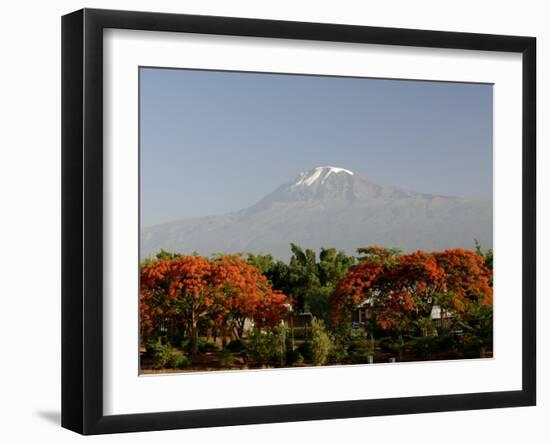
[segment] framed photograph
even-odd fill
[[[221,17],[84,9],[62,17],[62,426],[83,434],[94,434],[536,405],[536,397],[536,253],[535,38]]]

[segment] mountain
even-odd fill
[[[197,252],[203,256],[216,252],[230,253],[239,252],[270,253],[277,258],[287,259],[290,255],[290,241],[309,248],[334,247],[352,254],[361,246],[374,245],[399,248],[405,251],[423,249],[428,251],[459,247],[472,248],[477,238],[485,248],[492,247],[492,200],[433,195],[414,192],[375,183],[366,177],[345,169],[327,166],[305,171],[293,180],[281,186],[252,206],[227,215],[192,218],[141,229],[141,256],[146,257],[157,252],[162,248],[174,252]]]

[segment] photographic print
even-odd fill
[[[493,358],[493,84],[141,67],[139,73],[140,232],[140,374],[392,363],[485,358]]]

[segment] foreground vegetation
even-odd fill
[[[455,249],[440,252],[404,254],[397,250],[376,247],[360,248],[356,257],[324,247],[319,253],[291,244],[292,255],[288,263],[275,259],[269,255],[240,254],[236,255],[188,256],[161,251],[155,258],[142,263],[140,289],[141,371],[205,370],[300,366],[488,357],[492,356],[492,250],[484,253],[476,243],[476,250]]]

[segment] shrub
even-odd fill
[[[248,337],[246,349],[246,355],[248,359],[257,364],[263,364],[271,362],[275,362],[279,363],[284,362],[285,350],[285,339],[284,341],[285,332],[284,328],[279,327],[269,331],[256,330]]]
[[[246,344],[243,340],[237,339],[238,340],[234,340],[230,341],[226,347],[229,351],[238,353],[239,352],[243,352],[246,348]]]
[[[346,347],[344,343],[340,340],[336,339],[333,336],[332,341],[332,346],[328,356],[328,361],[332,363],[340,363],[348,358],[348,352]]]
[[[145,350],[148,355],[154,356],[155,348],[160,339],[157,340],[147,339],[144,344]]]
[[[391,336],[387,336],[382,338],[378,341],[380,348],[386,352],[393,352],[400,346],[401,346],[402,339],[398,337]]]
[[[311,360],[314,365],[322,365],[326,363],[332,347],[332,341],[330,336],[325,329],[324,322],[313,317],[311,325]]]
[[[203,339],[199,339],[198,342],[198,349],[200,353],[210,352],[217,351],[221,349],[221,347],[218,343],[214,342],[208,342],[207,340]]]
[[[352,363],[358,364],[367,363],[369,362],[369,357],[374,356],[373,342],[364,336],[354,338],[350,343],[348,347],[348,354],[350,359]]]
[[[168,344],[162,344],[159,338],[159,341],[150,344],[150,352],[153,358],[154,363],[153,364],[153,368],[157,369],[161,369],[166,367],[170,358],[170,355],[172,350],[172,346]]]
[[[187,356],[181,351],[173,347],[169,344],[162,344],[160,340],[150,346],[154,362],[152,367],[156,369],[171,368],[184,368],[188,366],[189,362]]]
[[[178,348],[183,349],[181,350],[189,351],[190,349],[190,344],[188,339],[182,339],[179,344]]]
[[[224,349],[221,353],[219,357],[219,363],[221,367],[226,368],[230,368],[234,366],[234,357],[231,351],[227,349]]]
[[[477,353],[477,357],[483,357],[487,351],[492,351],[493,345],[493,310],[492,306],[482,305],[477,305],[471,304],[458,322],[458,324],[463,331],[463,341],[465,350],[468,354]]]
[[[167,367],[176,369],[180,369],[187,368],[189,365],[189,361],[187,356],[181,351],[177,350],[173,350],[169,358],[168,365]]]
[[[286,365],[287,364],[291,365],[296,364],[302,364],[304,360],[304,358],[301,353],[297,350],[295,350],[287,349],[285,356]]]
[[[413,351],[416,355],[426,359],[430,357],[432,353],[439,351],[441,339],[436,335],[431,334],[426,336],[416,337],[413,338],[410,343]]]
[[[385,337],[379,341],[380,347],[384,350],[398,357],[398,361],[402,361],[402,354],[405,348],[406,344],[402,336],[395,336],[391,337]]]
[[[312,361],[312,349],[311,344],[309,341],[305,341],[298,346],[298,351],[302,356],[305,361]]]

